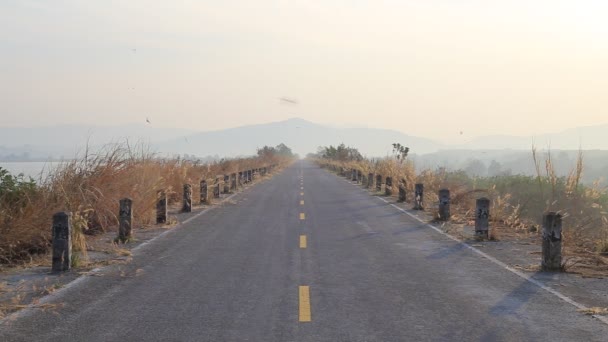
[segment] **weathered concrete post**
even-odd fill
[[[238,173],[238,186],[241,187],[243,186],[243,172],[241,171],[239,172]]]
[[[215,198],[220,198],[220,179],[216,177],[213,192],[214,199]]]
[[[363,176],[361,171],[359,170],[357,170],[357,183],[362,183],[362,180]]]
[[[156,223],[158,224],[162,224],[167,222],[168,211],[167,206],[167,199],[166,192],[163,190],[158,190],[157,193],[156,217]]]
[[[248,183],[252,182],[253,178],[253,172],[254,171],[250,170],[245,171],[247,172],[247,183]]]
[[[423,204],[424,192],[424,187],[422,183],[419,183],[415,184],[415,197],[414,210],[423,210],[424,208]]]
[[[543,216],[543,225],[542,236],[543,240],[542,247],[542,262],[541,266],[543,271],[560,271],[562,268],[562,253],[561,249],[562,233],[562,216],[554,212],[550,212]]]
[[[252,169],[251,172],[251,177],[250,181],[251,181],[255,180],[256,176],[256,172],[255,169]]]
[[[356,182],[357,180],[357,171],[356,169],[352,169],[351,172],[351,181],[352,181]]]
[[[72,212],[59,212],[53,215],[52,224],[52,272],[60,272],[69,270],[71,266],[72,253],[71,230],[72,229],[71,224]]]
[[[388,177],[387,175],[386,179],[385,190],[385,195],[388,196],[392,196],[392,177]]]
[[[224,183],[223,189],[223,193],[227,194],[228,193],[230,192],[230,176],[228,175],[224,175],[223,181]]]
[[[203,204],[207,204],[208,202],[208,185],[206,180],[201,180],[200,185],[200,203]]]
[[[399,183],[399,188],[398,186],[399,192],[398,202],[405,202],[406,200],[406,181],[405,179],[401,179],[401,180]]]
[[[237,188],[237,175],[236,173],[232,173],[230,177],[230,190],[236,190]]]
[[[119,231],[118,240],[123,243],[127,241],[132,238],[132,223],[133,219],[132,204],[132,200],[129,198],[122,198],[119,203]]]
[[[182,212],[191,212],[192,210],[192,186],[189,184],[184,184],[183,187],[183,201]]]
[[[476,208],[475,231],[475,235],[484,238],[488,238],[489,227],[490,205],[490,199],[482,197],[476,200]]]
[[[374,174],[372,173],[368,173],[368,179],[367,188],[373,188],[374,180]]]
[[[377,191],[381,191],[382,187],[382,175],[377,175],[376,178],[376,189]]]
[[[439,205],[438,210],[439,220],[443,221],[447,221],[449,220],[451,215],[450,212],[450,193],[449,189],[440,189],[438,193],[439,201]]]

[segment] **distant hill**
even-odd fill
[[[42,159],[66,157],[71,158],[78,151],[83,150],[87,143],[92,147],[123,140],[127,138],[133,142],[141,141],[152,144],[161,141],[193,133],[193,130],[170,128],[158,128],[151,125],[139,124],[128,124],[130,125],[112,126],[75,125],[40,126],[36,127],[0,127],[0,159],[7,160]]]
[[[608,150],[608,124],[603,125],[580,127],[565,130],[561,132],[534,136],[518,136],[498,135],[478,137],[467,143],[456,147],[464,149],[512,149],[529,150],[533,144],[540,148],[545,148],[549,146],[551,149],[560,150],[572,150],[581,147],[585,150],[592,150],[597,149]]]
[[[303,155],[316,151],[319,146],[336,145],[342,143],[358,148],[361,153],[370,156],[384,156],[391,151],[391,144],[397,142],[410,147],[413,152],[420,153],[427,153],[439,150],[443,145],[429,139],[411,136],[392,130],[364,128],[337,128],[317,124],[298,118],[283,121],[257,125],[246,126],[223,130],[197,133],[185,137],[168,140],[157,146],[160,151],[167,153],[183,153],[201,156],[212,154],[227,156],[245,155],[255,153],[256,149],[265,145],[274,146],[283,143],[292,148],[293,152]]]

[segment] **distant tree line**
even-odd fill
[[[289,147],[282,143],[274,147],[270,146],[266,146],[257,149],[257,155],[261,157],[267,158],[271,158],[276,156],[287,157],[291,158],[295,156],[292,151]]]
[[[322,146],[318,148],[317,152],[316,157],[340,161],[359,161],[363,160],[362,154],[355,148],[346,146],[343,143],[335,147],[332,145],[324,147]]]

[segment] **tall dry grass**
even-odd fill
[[[415,165],[408,161],[402,163],[394,158],[343,162],[325,159],[317,159],[317,163],[325,167],[367,170],[365,171],[392,177],[394,186],[402,177],[407,183],[408,201],[411,201],[415,182],[424,184],[425,193],[424,200],[427,210],[435,215],[439,189],[446,188],[451,192],[451,208],[456,220],[473,221],[476,198],[485,197],[491,199],[491,223],[512,229],[515,232],[525,234],[539,234],[543,214],[552,210],[564,216],[564,243],[569,248],[590,252],[608,253],[608,189],[602,188],[596,184],[587,187],[580,182],[584,171],[584,160],[582,150],[579,154],[576,163],[567,177],[557,177],[550,150],[542,155],[533,147],[531,156],[537,171],[536,176],[510,175],[487,177],[471,177],[463,171],[448,171],[444,169],[415,171]]]
[[[213,180],[218,175],[236,172],[246,169],[263,167],[272,164],[284,164],[290,161],[277,156],[269,158],[253,157],[249,158],[227,159],[211,163],[203,163],[180,159],[160,159],[144,144],[132,144],[128,142],[111,144],[92,154],[88,149],[74,160],[64,162],[26,194],[22,194],[16,201],[8,201],[4,198],[0,198],[0,264],[8,265],[28,261],[34,255],[48,252],[51,240],[51,216],[58,211],[69,211],[73,212],[75,249],[86,252],[86,242],[82,234],[114,230],[117,226],[118,203],[121,198],[128,197],[133,200],[134,226],[147,226],[155,223],[155,207],[158,190],[167,190],[170,204],[180,201],[183,184],[190,183],[195,191],[193,198],[198,198],[198,185],[201,179]]]

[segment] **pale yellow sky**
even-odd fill
[[[205,130],[281,120],[296,116],[312,121],[337,125],[391,128],[444,141],[459,139],[458,132],[463,130],[467,137],[490,134],[539,134],[584,125],[608,123],[608,1],[598,1],[384,0],[277,0],[169,1],[149,0],[59,1],[5,0],[0,5],[0,126],[46,125],[56,123],[110,123],[144,122],[147,116],[158,126],[181,127]],[[277,99],[283,95],[299,100],[298,106],[281,105]]]

